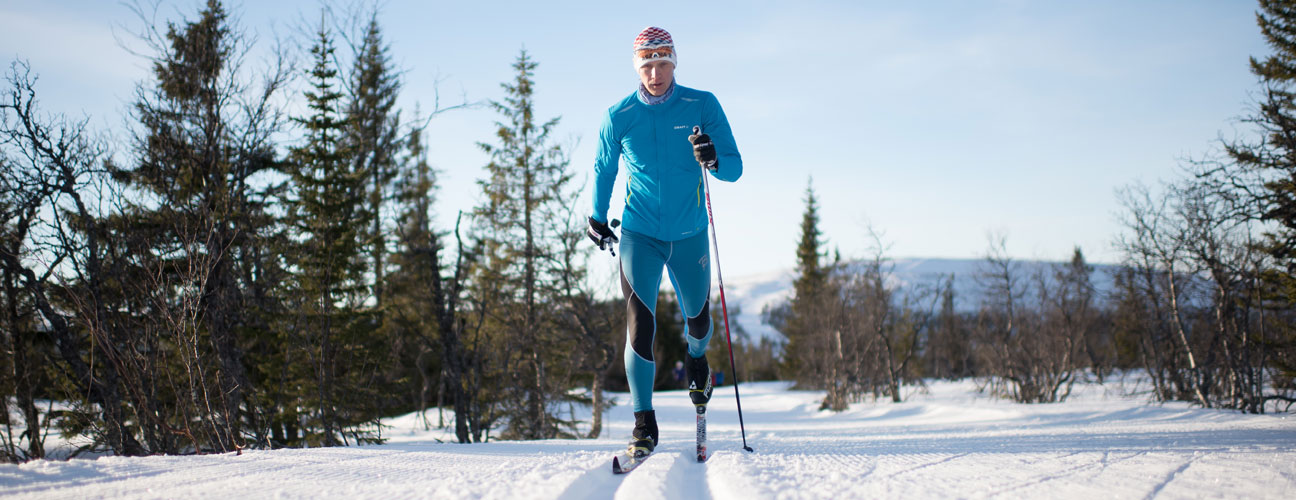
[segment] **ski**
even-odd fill
[[[613,474],[619,475],[628,473],[636,468],[652,455],[651,453],[636,456],[626,453],[614,457],[612,463]]]
[[[707,440],[706,419],[706,405],[695,405],[697,417],[696,430],[696,456],[697,462],[702,463],[706,461],[707,457],[706,440]]]

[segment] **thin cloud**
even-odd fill
[[[115,38],[109,21],[93,22],[69,19],[73,16],[37,16],[31,13],[14,11],[10,9],[0,13],[0,44],[8,48],[9,56],[40,61],[41,66],[34,69],[41,73],[53,72],[82,75],[92,75],[95,80],[104,78],[133,80],[139,77],[142,71],[138,60],[119,46]]]

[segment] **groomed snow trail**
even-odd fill
[[[977,395],[970,383],[933,383],[928,393],[911,395],[906,403],[865,403],[837,415],[816,410],[821,394],[788,390],[785,383],[744,385],[743,406],[752,453],[742,451],[731,386],[719,387],[709,412],[711,458],[703,465],[693,461],[693,412],[684,392],[658,393],[654,399],[663,438],[656,454],[630,475],[613,476],[610,458],[624,446],[632,419],[625,404],[609,411],[603,440],[512,442],[466,445],[436,442],[447,437],[443,430],[424,432],[412,416],[392,420],[392,442],[379,446],[320,449],[260,451],[221,455],[52,461],[0,466],[0,498],[425,498],[696,499],[737,500],[813,498],[1211,498],[1296,498],[1296,415],[1248,415],[1179,405],[1148,405],[1140,398],[1122,397],[1112,387],[1086,386],[1064,405],[1018,405]]]

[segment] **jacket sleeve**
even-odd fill
[[[732,182],[738,180],[743,172],[742,158],[739,152],[728,121],[718,100],[710,93],[703,111],[703,131],[710,136],[716,149],[718,164],[718,168],[712,175],[719,180]]]
[[[594,183],[592,218],[604,223],[608,222],[607,213],[609,209],[611,193],[616,181],[622,149],[620,141],[616,134],[611,121],[611,110],[604,115],[599,134],[598,149],[595,160],[594,167],[595,178]]]

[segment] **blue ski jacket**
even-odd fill
[[[695,159],[688,138],[696,125],[713,140],[719,166],[712,176],[723,181],[736,181],[742,174],[742,160],[723,110],[712,93],[676,85],[667,101],[654,105],[643,103],[638,90],[609,108],[602,122],[596,159],[592,218],[606,224],[611,194],[619,170],[619,160],[624,159],[628,172],[625,207],[622,219],[624,230],[640,233],[663,241],[678,241],[705,231],[707,224],[702,169]]]

